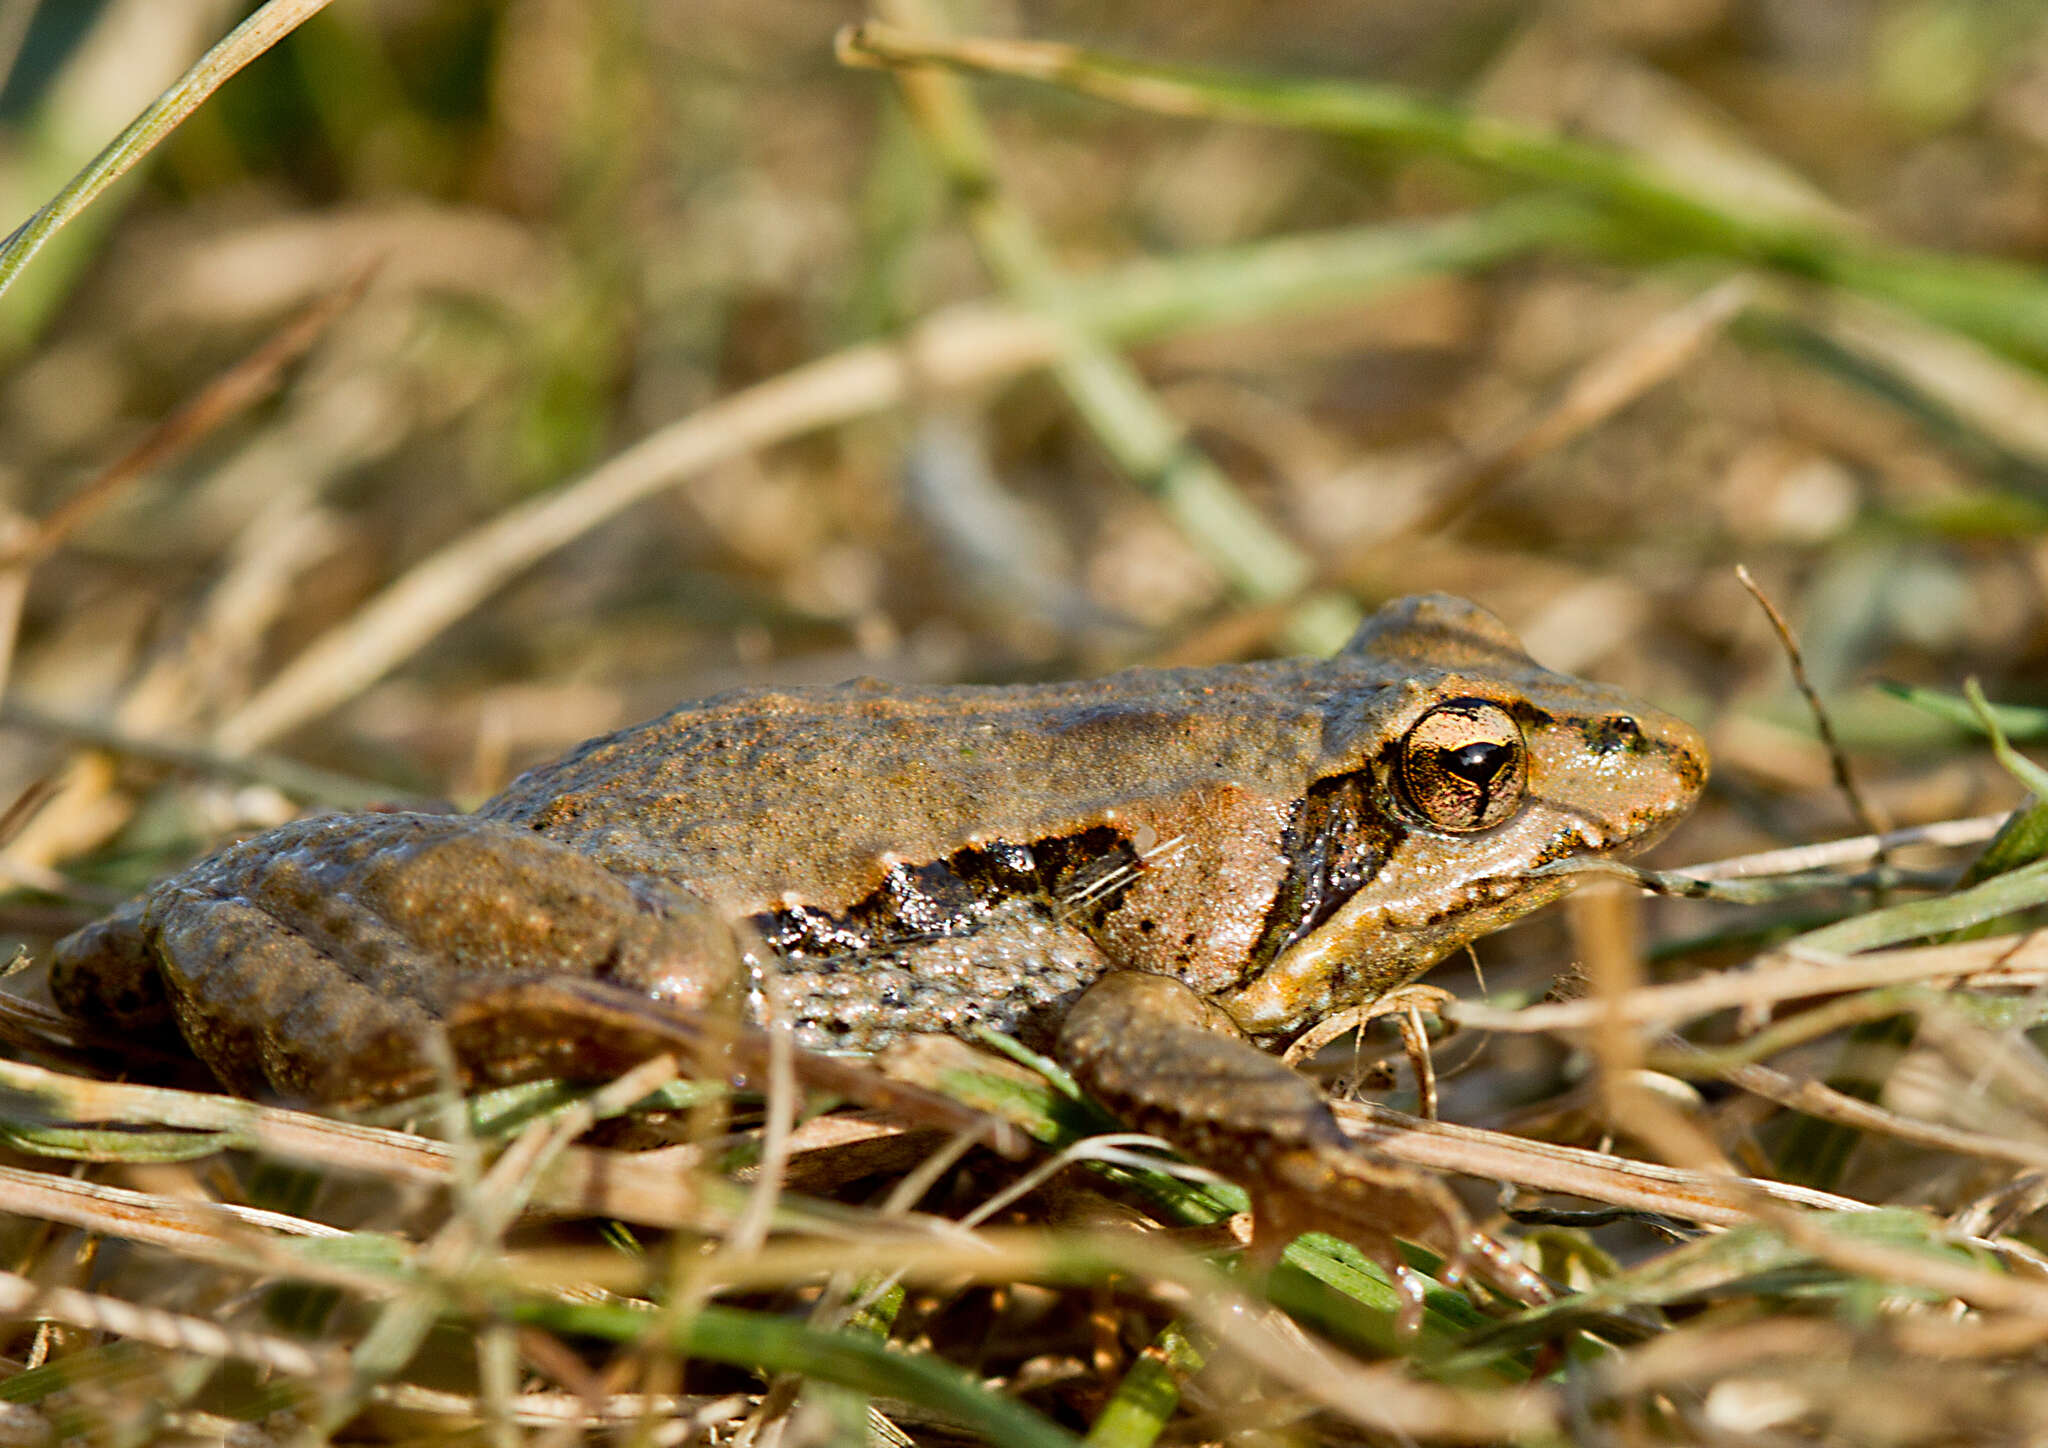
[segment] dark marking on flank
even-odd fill
[[[1138,857],[1120,831],[1100,825],[1073,835],[1023,845],[1001,841],[957,851],[942,861],[894,865],[873,892],[839,913],[807,905],[760,913],[749,922],[779,956],[813,962],[976,932],[997,906],[1018,899],[1041,901],[1046,911],[1090,929],[1121,900],[1137,873]]]

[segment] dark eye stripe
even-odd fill
[[[1377,876],[1402,829],[1373,804],[1370,774],[1362,772],[1318,782],[1295,806],[1280,843],[1289,871],[1268,909],[1261,937],[1247,959],[1246,973],[1253,974],[1328,920],[1342,905]]]

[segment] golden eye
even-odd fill
[[[1505,709],[1485,699],[1467,698],[1444,703],[1429,711],[1410,729],[1400,745],[1398,764],[1399,785],[1409,805],[1428,823],[1447,832],[1472,832],[1501,823],[1519,808],[1527,789],[1527,749],[1518,725]]]

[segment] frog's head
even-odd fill
[[[1298,812],[1288,845],[1292,875],[1275,908],[1254,974],[1221,1001],[1243,1028],[1261,1036],[1292,1031],[1333,1010],[1373,999],[1465,944],[1562,896],[1570,878],[1529,872],[1560,859],[1625,856],[1659,839],[1697,800],[1708,770],[1705,744],[1690,726],[1608,687],[1542,669],[1497,618],[1465,600],[1430,594],[1396,601],[1369,618],[1333,663],[1357,668],[1358,686],[1333,695],[1320,777]]]

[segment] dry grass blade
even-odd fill
[[[751,1399],[740,1395],[685,1396],[627,1393],[601,1394],[596,1401],[566,1394],[529,1392],[515,1395],[506,1404],[512,1422],[520,1427],[586,1429],[657,1421],[695,1437],[745,1414]],[[372,1401],[409,1412],[468,1419],[481,1415],[477,1398],[409,1383],[381,1384],[370,1394]]]
[[[229,1144],[255,1149],[308,1165],[358,1169],[403,1180],[441,1181],[449,1170],[447,1145],[424,1137],[260,1104],[240,1098],[105,1081],[47,1070],[18,1062],[0,1060],[0,1087],[34,1101],[44,1118],[70,1122],[162,1127],[223,1134]]]
[[[2038,1320],[2048,1317],[2048,1286],[2037,1279],[2025,1279],[1995,1268],[1971,1266],[1855,1240],[1827,1231],[1824,1219],[1779,1212],[1770,1214],[1770,1224],[1793,1244],[1812,1252],[1818,1259],[1842,1271],[1877,1281],[1916,1287],[1985,1309],[2010,1312]]]
[[[210,1320],[137,1305],[118,1298],[39,1284],[11,1273],[0,1273],[0,1313],[17,1318],[58,1322],[96,1332],[109,1333],[176,1351],[211,1357],[233,1357],[277,1372],[314,1379],[333,1372],[336,1357],[280,1335],[227,1328]]]
[[[255,1250],[259,1232],[287,1238],[342,1238],[343,1231],[282,1213],[224,1203],[198,1202],[160,1193],[146,1192],[63,1178],[0,1163],[0,1210],[16,1215],[65,1222],[87,1230],[163,1248],[218,1265],[253,1267],[286,1260]],[[345,1279],[353,1283],[364,1280],[350,1273]]]
[[[246,1149],[314,1169],[372,1175],[397,1185],[448,1186],[455,1181],[456,1163],[450,1145],[424,1136],[216,1095],[103,1081],[12,1061],[0,1061],[0,1087],[35,1102],[37,1118],[79,1124],[165,1129],[211,1135],[217,1150]],[[710,1143],[639,1152],[571,1145],[550,1168],[527,1184],[535,1214],[608,1217],[652,1227],[717,1231],[731,1224],[731,1203],[706,1201],[694,1183],[698,1174],[716,1165],[718,1145]],[[835,1116],[807,1122],[789,1139],[791,1155],[848,1150],[903,1137],[903,1127],[885,1121]],[[0,1021],[30,1040],[58,1039],[51,1033],[70,1028],[69,1020],[2,991]],[[887,1166],[909,1151],[921,1157],[926,1149],[913,1142],[900,1149],[867,1154]],[[587,1100],[586,1110],[602,1114],[612,1103],[600,1096]]]
[[[1612,1005],[1621,1018],[1635,1025],[1668,1025],[1725,1010],[1913,982],[1948,979],[1996,986],[2023,983],[2048,963],[2048,937],[2031,933],[1937,946],[1872,952],[1851,958],[1814,958],[1774,952],[1760,959],[1752,969],[1715,975],[1674,985],[1638,987]],[[1480,1029],[1516,1032],[1581,1031],[1594,1028],[1606,1007],[1592,999],[1538,1004],[1519,1010],[1503,1010],[1467,1001],[1446,1005],[1446,1018]]]
[[[2048,1144],[1939,1124],[1912,1120],[1810,1079],[1802,1080],[1760,1065],[1742,1065],[1715,1073],[1722,1079],[1763,1098],[1821,1120],[1940,1151],[2008,1163],[2034,1171],[2048,1171]]]
[[[1352,1134],[1374,1150],[1410,1164],[1543,1191],[1577,1196],[1627,1209],[1727,1228],[1753,1221],[1756,1200],[1767,1199],[1795,1207],[1838,1212],[1871,1211],[1870,1204],[1835,1194],[1758,1178],[1730,1176],[1632,1160],[1601,1152],[1444,1122],[1432,1122],[1377,1105],[1352,1102],[1332,1106]]]

